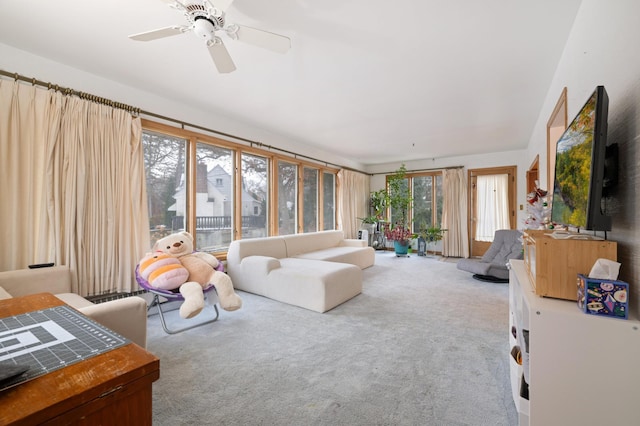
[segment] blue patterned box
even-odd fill
[[[577,283],[577,300],[579,308],[586,313],[596,315],[601,315],[624,319],[628,319],[628,283],[621,281],[597,279],[578,274]]]

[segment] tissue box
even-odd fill
[[[624,319],[628,319],[628,283],[621,281],[590,278],[578,273],[577,284],[577,302],[580,309],[589,314],[597,315],[601,315]]]

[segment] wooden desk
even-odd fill
[[[89,425],[152,425],[152,383],[159,378],[159,359],[135,344],[131,343],[86,360],[49,373],[0,392],[0,425],[70,424]],[[61,300],[49,293],[42,293],[12,299],[0,300],[0,317],[8,317],[64,304]]]

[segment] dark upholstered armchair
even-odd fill
[[[522,233],[518,230],[496,230],[493,242],[482,258],[475,258],[461,259],[457,265],[458,269],[473,273],[475,278],[485,281],[502,282],[508,282],[509,274],[507,264],[510,259],[523,259]]]

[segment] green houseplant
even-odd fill
[[[373,216],[380,220],[384,217],[388,204],[389,197],[386,189],[380,189],[380,190],[372,192],[370,196],[370,201],[371,209]]]
[[[420,229],[419,236],[423,238],[427,245],[427,253],[429,246],[435,246],[435,244],[443,238],[444,234],[447,230],[439,227],[439,226],[427,226],[423,224]]]
[[[409,243],[411,239],[415,238],[415,234],[411,230],[408,223],[408,214],[412,199],[408,183],[406,166],[403,163],[387,180],[387,203],[391,210],[391,220],[394,224],[385,228],[385,235],[388,240],[393,240],[395,249],[397,255],[406,254],[408,250]]]
[[[358,218],[361,222],[360,229],[368,231],[368,244],[371,245],[372,243],[378,220],[376,216],[370,216],[362,218]]]
[[[408,212],[412,202],[412,199],[408,183],[406,166],[403,164],[394,174],[389,176],[387,182],[387,191],[388,197],[387,201],[392,211],[392,221],[399,225],[400,224],[406,227],[408,226]]]

